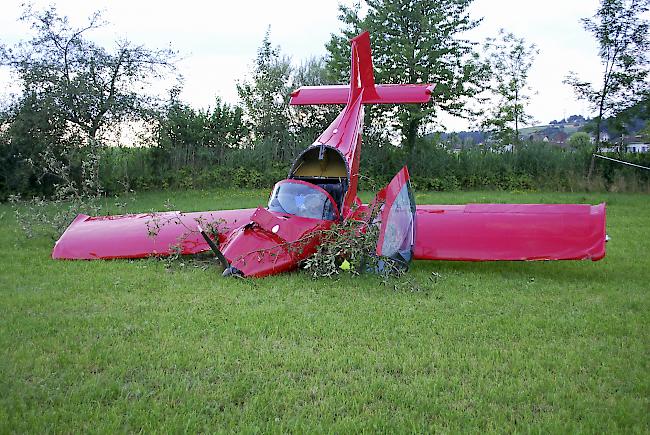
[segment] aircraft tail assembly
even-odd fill
[[[428,103],[435,85],[429,84],[384,84],[376,85],[375,83],[369,36],[368,32],[364,32],[352,39],[350,85],[316,86],[304,86],[294,91],[291,95],[291,105],[353,104],[358,96],[362,94],[361,104],[391,104],[414,103]]]

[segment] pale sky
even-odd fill
[[[151,48],[162,48],[170,45],[181,53],[183,58],[178,65],[179,72],[184,76],[184,88],[181,98],[196,107],[212,106],[217,96],[230,103],[237,103],[236,81],[245,78],[253,62],[267,27],[271,25],[271,41],[297,64],[311,56],[326,54],[325,45],[331,34],[339,29],[337,0],[308,1],[304,0],[263,1],[253,0],[200,2],[196,1],[170,2],[146,0],[140,1],[61,0],[47,1],[38,0],[32,3],[37,7],[54,4],[60,14],[69,16],[72,22],[81,25],[94,10],[103,9],[105,19],[111,23],[107,28],[94,33],[92,39],[108,47],[116,38],[124,38]],[[576,100],[571,89],[561,82],[569,71],[574,71],[583,79],[598,82],[601,70],[594,38],[582,28],[580,19],[593,15],[599,4],[598,0],[475,0],[470,9],[472,18],[484,18],[479,27],[467,35],[469,39],[482,43],[486,37],[493,36],[502,28],[537,45],[540,51],[529,76],[529,84],[536,93],[530,100],[529,111],[539,124],[574,114],[591,115],[585,104]],[[3,0],[0,6],[0,41],[11,44],[28,37],[29,27],[19,21],[22,0]],[[448,130],[462,130],[472,126],[467,121],[444,116],[439,121]],[[0,97],[6,97],[12,90],[12,79],[6,71],[0,70]]]

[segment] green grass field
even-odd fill
[[[650,199],[647,195],[461,192],[416,194],[417,203],[514,202],[608,202],[608,256],[600,262],[483,263],[415,262],[408,276],[419,284],[419,292],[387,285],[374,276],[313,281],[304,271],[253,281],[222,279],[215,268],[204,270],[186,261],[167,270],[163,261],[54,261],[49,258],[52,241],[45,238],[26,240],[19,235],[10,207],[0,206],[0,432],[212,432],[216,431],[273,432],[429,431],[458,432],[650,432]],[[142,194],[128,206],[131,212],[161,209],[167,197],[183,211],[257,206],[266,201],[267,191],[193,191]]]

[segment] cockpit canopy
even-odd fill
[[[308,182],[300,180],[287,179],[276,183],[269,200],[268,210],[302,217],[326,220],[335,220],[339,218],[339,210],[331,195],[326,191],[320,187]]]

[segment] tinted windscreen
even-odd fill
[[[268,210],[278,212],[304,217],[329,220],[335,220],[334,208],[329,198],[325,192],[313,185],[293,182],[289,181],[284,181],[276,184],[269,201]]]

